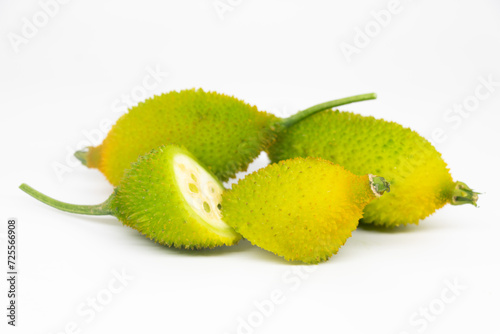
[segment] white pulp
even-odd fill
[[[216,180],[195,161],[189,157],[178,153],[174,158],[174,171],[178,185],[184,198],[194,211],[207,223],[216,228],[230,228],[222,219],[222,214],[219,207],[222,197],[223,189]]]

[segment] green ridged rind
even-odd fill
[[[247,176],[223,194],[222,203],[223,220],[253,244],[292,261],[296,260],[312,264],[324,261],[337,252],[357,226],[358,222],[362,215],[362,209],[374,196],[369,187],[368,177],[356,176],[343,168],[325,160],[312,158],[298,158],[270,165]]]
[[[140,156],[161,145],[174,144],[184,147],[221,180],[225,181],[235,176],[236,172],[246,170],[250,162],[275,140],[275,132],[279,119],[271,114],[258,111],[256,107],[230,96],[213,92],[206,92],[201,89],[191,89],[159,95],[140,103],[131,109],[117,121],[101,145],[90,149],[89,156],[93,156],[95,150],[99,156],[99,161],[90,167],[98,167],[113,185],[117,185],[126,169]]]
[[[396,123],[359,115],[353,113],[328,110],[314,115],[283,131],[268,151],[270,159],[274,162],[295,157],[322,157],[342,166],[354,173],[360,175],[371,173],[382,176],[391,184],[391,192],[376,200],[366,206],[362,222],[391,227],[411,223],[416,224],[449,202],[454,185],[448,169],[439,152],[425,139],[415,132]]]
[[[198,162],[194,156],[185,150],[172,145],[156,148],[145,156],[141,156],[137,162],[133,164],[115,190],[110,206],[116,217],[126,225],[135,229],[152,240],[164,245],[188,249],[211,248],[224,245],[232,245],[238,242],[241,237],[229,225],[227,229],[217,229],[207,224],[186,202],[177,185],[173,168],[173,157],[177,154],[183,154]]]

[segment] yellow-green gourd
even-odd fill
[[[268,152],[272,162],[298,157],[320,157],[334,162],[359,175],[370,173],[384,176],[391,185],[391,192],[367,205],[364,211],[362,222],[385,226],[394,226],[417,223],[448,203],[455,205],[466,204],[476,205],[478,193],[473,192],[468,186],[461,182],[454,182],[447,166],[440,154],[428,141],[415,132],[396,123],[370,117],[366,117],[352,113],[327,110],[312,116],[282,131],[274,144],[269,147]]]
[[[226,181],[240,171],[245,171],[251,161],[271,144],[282,130],[298,122],[319,111],[349,103],[376,98],[374,94],[365,94],[323,103],[300,112],[286,119],[279,118],[271,114],[258,111],[256,107],[235,98],[222,94],[191,89],[178,92],[173,91],[147,100],[132,108],[116,122],[101,145],[76,152],[75,156],[90,168],[98,168],[113,185],[117,185],[125,172],[138,157],[161,145],[173,144],[185,147],[222,181]]]
[[[125,225],[135,229],[147,237],[160,244],[180,248],[211,248],[224,245],[234,245],[242,237],[223,221],[217,206],[220,202],[223,191],[223,186],[214,175],[202,167],[196,158],[185,150],[171,145],[156,149],[141,157],[131,167],[113,193],[104,203],[97,205],[77,205],[60,202],[40,193],[23,183],[20,188],[37,199],[60,210],[74,213],[90,215],[111,215],[116,217]]]
[[[254,244],[289,260],[297,260],[307,263],[316,263],[327,260],[331,255],[336,253],[355,229],[366,205],[389,190],[389,184],[381,177],[371,175],[357,176],[340,166],[319,158],[295,158],[270,165],[247,176],[222,195],[222,207],[223,219],[239,233]]]

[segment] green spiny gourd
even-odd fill
[[[289,260],[297,260],[307,263],[316,263],[326,260],[344,244],[358,224],[365,206],[390,188],[383,178],[370,175],[358,176],[337,165],[319,158],[295,158],[270,165],[247,176],[223,194],[221,203],[224,221],[234,228],[240,234],[254,244]]]
[[[268,113],[258,111],[256,107],[235,98],[222,94],[191,89],[178,92],[173,91],[147,100],[132,108],[116,122],[101,145],[76,152],[75,156],[90,168],[98,168],[113,185],[117,185],[125,172],[138,157],[161,145],[174,144],[185,147],[222,181],[234,177],[236,172],[246,170],[250,162],[273,142],[280,131],[319,111],[353,102],[374,99],[376,94],[360,95],[324,103],[305,110],[285,119],[280,118]]]
[[[21,189],[43,202],[64,211],[92,215],[114,215],[126,225],[131,227],[159,243],[175,247],[200,248],[235,244],[240,238],[238,231],[254,244],[290,260],[297,260],[307,263],[316,263],[326,260],[340,248],[356,227],[365,205],[388,190],[389,186],[383,178],[371,175],[357,176],[330,162],[319,158],[299,158],[270,165],[240,180],[232,189],[225,191],[215,177],[203,168],[189,152],[172,145],[168,145],[154,150],[142,157],[132,166],[108,200],[97,206],[85,206],[63,203],[40,193],[23,183]]]
[[[462,182],[454,182],[447,166],[440,154],[428,141],[415,132],[396,123],[370,117],[366,117],[352,113],[328,110],[312,116],[284,130],[274,144],[269,148],[268,153],[272,162],[297,157],[311,156],[324,158],[342,166],[356,174],[374,173],[384,176],[391,185],[391,192],[382,198],[376,200],[366,206],[362,222],[390,227],[411,223],[415,224],[448,203],[455,205],[471,203],[476,206],[477,194]]]
[[[20,188],[32,196],[47,204],[64,211],[90,215],[114,215],[125,225],[131,227],[160,244],[181,248],[211,248],[224,245],[234,245],[242,237],[223,221],[217,207],[220,203],[223,187],[214,175],[203,168],[194,156],[184,150],[174,146],[167,146],[155,150],[139,159],[128,171],[111,196],[103,204],[91,206],[69,204],[57,201],[40,193],[23,183]]]

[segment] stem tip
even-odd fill
[[[478,196],[480,193],[474,191],[463,182],[458,181],[455,183],[455,187],[452,194],[451,204],[456,205],[471,204],[477,207]]]

